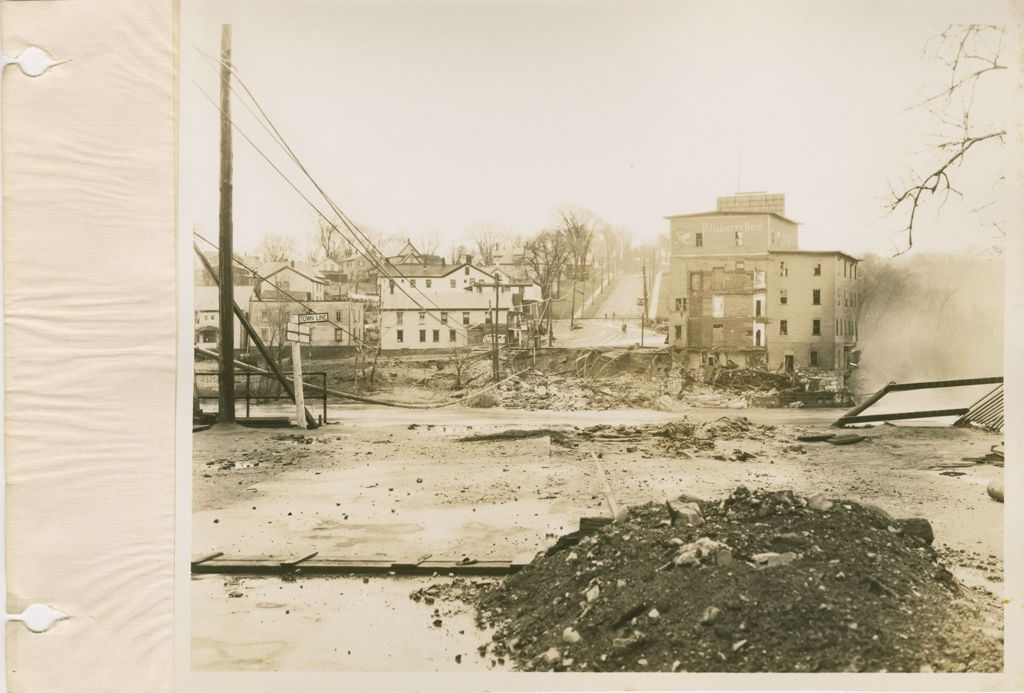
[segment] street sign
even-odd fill
[[[308,314],[301,314],[292,316],[294,322],[301,324],[311,323],[326,322],[328,321],[328,313],[310,313]]]
[[[311,336],[308,334],[302,334],[297,332],[293,332],[289,330],[286,334],[287,341],[291,342],[295,342],[303,344],[311,344]]]

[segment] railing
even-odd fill
[[[292,398],[286,393],[278,392],[271,394],[252,392],[252,378],[276,378],[272,373],[263,373],[245,372],[236,374],[235,378],[245,378],[244,398],[245,402],[245,417],[250,419],[252,403],[260,404],[260,402],[285,400],[292,402]],[[308,403],[312,398],[312,391],[319,390],[321,395],[315,399],[321,400],[322,408],[320,423],[327,422],[327,372],[303,372],[304,399]],[[194,374],[196,378],[202,377],[217,378],[218,372],[199,372]],[[219,400],[219,394],[205,395],[200,394],[195,398],[199,400]],[[242,397],[236,384],[235,393],[236,402]],[[315,378],[321,381],[319,385],[309,382],[306,378]],[[285,372],[284,376],[293,377],[293,372]]]

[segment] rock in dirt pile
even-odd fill
[[[491,655],[510,658],[520,670],[603,671],[833,672],[838,671],[1001,671],[1001,616],[991,596],[959,585],[931,547],[931,527],[925,519],[895,520],[858,503],[797,496],[790,491],[753,491],[740,487],[718,502],[687,498],[632,508],[626,522],[607,525],[595,533],[571,535],[523,570],[475,597],[479,625],[495,628]]]

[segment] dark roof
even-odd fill
[[[708,216],[745,216],[768,215],[776,217],[790,223],[797,224],[801,223],[794,220],[774,212],[760,211],[723,211],[715,210],[706,212],[671,215],[663,217],[669,220],[679,218],[701,217]]]
[[[793,250],[778,250],[772,249],[768,251],[771,254],[795,254],[818,255],[840,255],[856,262],[861,262],[860,258],[858,258],[842,251],[834,250],[801,250],[797,249]]]

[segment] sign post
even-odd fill
[[[286,339],[291,342],[292,356],[292,364],[297,426],[302,429],[306,428],[303,379],[301,359],[301,344],[311,344],[311,330],[310,323],[327,321],[327,313],[309,314],[292,315],[286,328]]]

